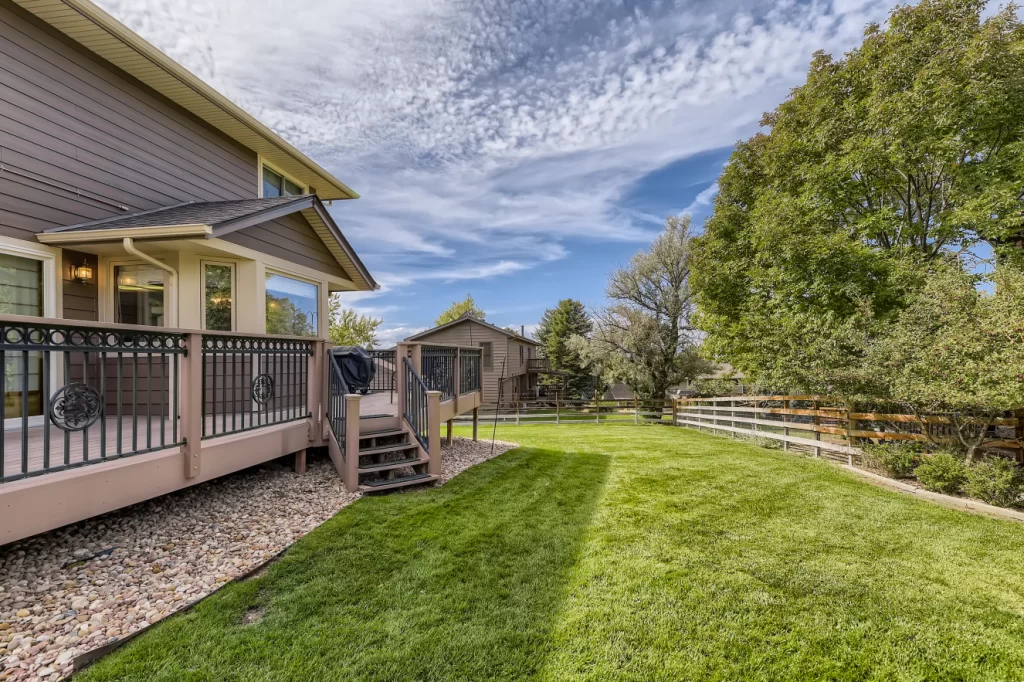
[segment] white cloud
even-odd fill
[[[687,214],[692,216],[695,212],[710,205],[719,191],[718,182],[714,182],[711,186],[700,192],[688,206],[680,212],[683,214]]]
[[[882,19],[892,0],[849,0],[769,3],[762,0],[600,2],[589,0],[482,0],[468,4],[457,0],[311,0],[283,9],[277,0],[98,0],[109,11],[317,159],[362,194],[362,200],[335,204],[332,213],[380,281],[453,281],[497,276],[563,257],[580,241],[644,242],[659,232],[662,218],[622,209],[619,205],[628,188],[647,173],[692,154],[727,145],[751,133],[762,112],[774,106],[800,80],[815,49],[842,52],[859,41],[865,23]],[[713,198],[708,189],[687,210],[694,211]],[[433,264],[430,270],[415,268],[426,256]]]

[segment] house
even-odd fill
[[[406,342],[448,344],[482,349],[482,399],[484,403],[493,404],[498,402],[500,396],[503,403],[536,395],[539,375],[547,371],[546,361],[539,357],[540,344],[522,334],[518,334],[464,313],[459,319],[407,337]]]
[[[403,371],[396,372],[396,397],[381,401],[349,391],[327,341],[329,294],[375,290],[378,286],[326,207],[359,198],[352,189],[279,136],[87,0],[0,0],[0,348],[3,436],[0,440],[0,504],[7,520],[0,528],[0,544],[291,454],[300,470],[307,447],[328,447],[349,489],[384,489],[437,480],[440,424],[456,413],[475,409],[479,401],[478,352],[450,349],[457,359],[429,390],[418,378],[420,353],[416,343],[403,347]]]

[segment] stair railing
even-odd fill
[[[403,357],[403,370],[405,374],[405,389],[406,393],[404,417],[411,427],[419,443],[429,452],[428,407],[427,386],[415,370],[409,359]]]
[[[333,353],[329,353],[331,369],[329,380],[329,390],[328,417],[332,430],[344,456],[345,448],[344,449],[346,426],[346,396],[350,391],[342,373],[337,358]]]

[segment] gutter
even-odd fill
[[[178,275],[175,269],[149,255],[138,250],[131,237],[124,237],[123,242],[124,249],[129,253],[169,273],[170,276],[166,306],[168,313],[164,327],[177,328],[178,312],[177,300],[178,296]]]

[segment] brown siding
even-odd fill
[[[62,281],[63,313],[63,319],[87,321],[98,321],[98,306],[97,279],[98,267],[97,256],[68,250],[64,250],[62,255],[63,265]],[[79,266],[84,264],[91,266],[93,271],[93,279],[87,283],[78,282],[71,277],[71,267]]]
[[[264,253],[280,257],[292,262],[334,275],[349,278],[319,237],[301,214],[293,214],[273,221],[244,229],[224,236],[223,240]]]
[[[0,163],[14,172],[0,172],[0,234],[26,239],[45,228],[96,219],[119,213],[108,201],[139,211],[184,200],[219,200],[256,197],[256,155],[212,129],[121,72],[89,55],[5,0],[0,0]]]
[[[493,342],[493,369],[482,369],[483,402],[492,403],[497,402],[499,380],[502,375],[503,361],[505,361],[504,376],[511,377],[519,372],[511,372],[507,362],[513,359],[507,356],[508,348],[508,337],[502,333],[471,321],[466,321],[416,339],[416,342],[472,346],[479,347],[480,342]],[[502,395],[502,400],[510,400],[511,396],[506,393]],[[518,354],[514,357],[518,364]],[[510,384],[505,384],[507,389]]]

